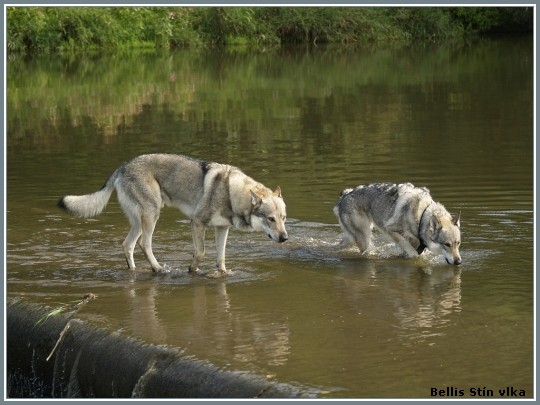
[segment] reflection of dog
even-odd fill
[[[461,264],[461,258],[459,253],[460,237],[460,217],[453,218],[442,205],[433,201],[427,188],[418,188],[409,183],[401,184],[378,183],[358,187],[354,189],[347,189],[343,191],[334,209],[344,234],[342,246],[355,242],[362,253],[369,247],[371,236],[371,229],[373,224],[383,232],[391,236],[405,252],[408,256],[412,257],[423,252],[426,247],[435,253],[442,253],[447,263],[457,265]]]
[[[183,156],[168,154],[151,154],[139,156],[120,166],[110,177],[101,190],[91,194],[80,196],[66,196],[60,199],[58,205],[73,215],[84,217],[92,217],[99,214],[105,207],[114,189],[116,189],[119,202],[130,221],[132,227],[123,243],[123,248],[129,269],[135,269],[133,254],[137,240],[141,237],[139,244],[155,272],[163,271],[163,267],[158,263],[153,254],[151,244],[152,235],[161,209],[164,205],[178,208],[191,219],[192,233],[195,252],[193,262],[189,268],[191,272],[196,271],[204,255],[204,237],[206,227],[215,226],[218,274],[222,275],[227,273],[225,265],[225,249],[229,228],[233,226],[240,229],[263,231],[275,242],[283,242],[289,239],[285,228],[286,211],[279,186],[274,192],[249,177],[237,168],[232,166],[198,160]]]

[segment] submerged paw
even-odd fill
[[[216,271],[206,274],[206,277],[210,279],[217,279],[224,278],[233,274],[232,272],[228,271],[224,271],[216,270]]]

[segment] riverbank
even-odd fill
[[[351,44],[381,42],[423,40],[460,39],[471,36],[507,32],[531,32],[533,28],[533,9],[528,7],[288,7],[13,7],[7,7],[7,46],[10,53],[67,52],[108,49],[165,48],[235,45],[245,45],[265,47],[291,43],[338,43]]]
[[[7,396],[11,398],[313,398],[317,393],[313,390],[271,380],[253,373],[223,370],[205,361],[198,360],[179,349],[148,344],[117,332],[96,328],[83,321],[73,318],[73,313],[51,315],[50,309],[16,299],[7,302]]]

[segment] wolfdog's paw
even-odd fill
[[[351,246],[351,242],[349,240],[345,239],[341,239],[334,245],[336,249],[340,250],[344,250],[350,247]]]
[[[224,278],[233,274],[232,272],[228,271],[224,271],[216,270],[216,271],[206,274],[206,277],[210,279],[217,279]]]
[[[205,275],[204,271],[202,271],[198,268],[193,269],[191,266],[189,266],[188,271],[188,275],[193,276],[198,276]]]
[[[153,269],[154,273],[159,274],[165,274],[170,273],[173,268],[169,265],[167,264],[165,264],[158,269]]]

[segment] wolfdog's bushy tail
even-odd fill
[[[107,181],[99,191],[90,194],[79,196],[70,195],[62,197],[58,202],[58,206],[74,216],[89,218],[100,214],[107,204],[113,191],[115,188],[115,182],[123,170],[124,166],[123,164],[111,175]]]

